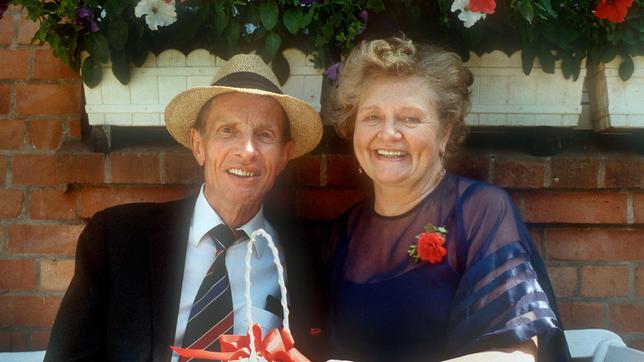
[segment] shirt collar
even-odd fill
[[[216,226],[223,222],[220,217],[208,202],[204,193],[204,184],[202,186],[193,211],[192,226],[196,236],[191,242],[197,247],[207,232]],[[245,224],[238,228],[244,231],[250,237],[251,233],[261,228],[270,233],[272,232],[266,227],[268,226],[263,214],[263,207],[262,205],[255,216]],[[254,254],[260,259],[267,246],[267,241],[262,237],[257,237],[254,246]]]

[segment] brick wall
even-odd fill
[[[0,351],[44,349],[58,305],[72,274],[76,240],[86,220],[96,211],[112,205],[135,201],[161,201],[179,198],[189,193],[200,180],[199,172],[190,154],[179,147],[132,147],[107,154],[95,153],[81,141],[81,85],[78,77],[53,57],[48,49],[28,44],[36,28],[15,9],[11,8],[0,22],[0,276]],[[616,147],[564,153],[551,157],[533,157],[527,152],[492,146],[480,147],[471,146],[449,167],[455,172],[502,186],[510,191],[526,220],[549,266],[567,328],[608,328],[621,334],[631,346],[644,350],[644,158],[639,153]],[[344,146],[328,134],[323,145],[316,153],[292,162],[270,199],[294,216],[310,219],[328,219],[334,217],[367,193],[366,180],[357,173],[357,164]]]

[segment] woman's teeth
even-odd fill
[[[227,172],[234,175],[242,177],[250,177],[255,176],[255,173],[250,172],[235,168],[231,168],[233,169],[228,169]]]
[[[377,150],[378,157],[379,156],[386,157],[390,157],[392,158],[397,157],[401,157],[406,154],[405,153],[400,151],[395,151],[381,150]]]

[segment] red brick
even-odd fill
[[[0,184],[4,184],[7,167],[6,157],[4,156],[0,156]]]
[[[644,224],[644,193],[634,193],[633,196],[633,206],[634,222],[640,224]]]
[[[635,337],[627,339],[626,338],[625,342],[629,347],[642,351],[644,351],[644,338],[638,338]]]
[[[32,219],[44,219],[65,220],[74,219],[76,216],[76,192],[54,189],[49,189],[39,190],[35,189],[31,191],[30,204],[30,215]]]
[[[51,121],[47,120],[43,121],[39,120],[30,121],[28,128],[30,142],[33,148],[39,149],[52,150],[57,149],[60,145],[62,137],[62,125],[61,121]]]
[[[82,129],[80,120],[69,120],[68,123],[69,133],[69,137],[76,138],[81,138],[82,134],[81,127]]]
[[[551,173],[552,177],[551,186],[554,188],[593,188],[597,187],[599,168],[600,163],[598,159],[580,158],[575,158],[568,157],[564,158],[553,158],[551,161]]]
[[[34,260],[0,260],[0,273],[3,277],[0,280],[0,290],[29,290],[35,288],[36,278],[36,266]]]
[[[308,219],[320,219],[327,220],[332,219],[340,215],[350,207],[365,197],[364,192],[356,189],[305,189],[300,192],[300,205],[299,216]]]
[[[11,108],[11,86],[9,85],[0,84],[0,114],[6,114],[10,112]]]
[[[614,223],[626,223],[627,218],[626,199],[626,194],[619,192],[538,192],[527,192],[523,194],[525,207],[524,217],[528,223],[586,223],[591,224]]]
[[[24,196],[23,191],[10,189],[8,190],[0,189],[0,218],[16,218],[21,214]]]
[[[604,297],[627,296],[629,291],[629,272],[627,267],[619,267],[599,266],[597,267],[583,267],[582,272],[581,295],[591,297]]]
[[[31,335],[31,350],[46,350],[48,346],[48,342],[50,337],[50,332],[32,332]]]
[[[61,60],[53,55],[52,50],[48,49],[35,49],[34,62],[32,73],[32,79],[54,80],[65,79],[79,79],[79,75]]]
[[[116,152],[109,155],[109,161],[113,183],[154,183],[158,184],[160,182],[159,163],[159,158],[158,154],[151,154],[128,152]]]
[[[552,266],[548,268],[548,273],[557,297],[561,297],[574,296],[577,294],[577,269],[574,267],[556,267]]]
[[[81,218],[89,218],[96,212],[115,205],[137,202],[162,202],[179,199],[190,194],[188,190],[181,188],[87,188],[80,191],[79,200],[78,213]]]
[[[45,155],[16,155],[13,161],[13,182],[17,184],[53,184],[58,182],[56,175],[56,167],[55,156]],[[34,170],[38,170],[38,172],[34,172]]]
[[[544,186],[545,161],[541,158],[525,159],[498,158],[495,162],[495,169],[494,184],[502,187],[513,188],[539,188]]]
[[[644,309],[644,304],[611,304],[609,307],[609,329],[616,332],[629,332],[640,333],[644,332]]]
[[[632,229],[586,229],[565,228],[561,229],[545,229],[545,237],[547,249],[547,258],[558,260],[578,260],[582,261],[589,260],[624,261],[640,261],[644,260],[644,241],[640,230]]]
[[[488,154],[479,152],[471,151],[473,152],[461,152],[458,156],[447,161],[446,169],[451,172],[466,177],[483,181],[488,181],[489,175],[489,164],[490,160]]]
[[[17,351],[25,351],[29,350],[29,336],[27,333],[19,332],[8,332],[0,332],[0,351],[6,352]]]
[[[103,154],[97,153],[71,153],[69,154],[45,155],[18,155],[14,158],[13,167],[14,182],[28,184],[47,184],[70,183],[103,183],[104,177]],[[33,171],[38,169],[38,173]]]
[[[0,120],[0,149],[7,150],[13,150],[18,149],[22,147],[24,143],[24,125],[23,121],[17,120]]]
[[[5,15],[0,21],[0,45],[11,45],[13,38],[13,27],[14,17],[10,15]]]
[[[30,51],[27,49],[0,49],[0,80],[5,79],[27,79],[29,74],[28,73]]]
[[[8,253],[12,255],[25,254],[40,254],[70,256],[75,255],[75,250],[78,237],[85,225],[29,225],[17,224],[8,226]]]
[[[197,163],[191,153],[186,152],[182,153],[166,153],[165,156],[164,162],[165,184],[195,184],[203,182],[203,172],[201,167]]]
[[[563,324],[566,329],[603,328],[605,328],[605,318],[604,305],[599,303],[569,302],[559,302],[559,308]]]
[[[72,153],[68,154],[62,154],[56,155],[56,174],[59,181],[66,183],[103,183],[104,179],[104,155],[100,153],[83,153],[81,154]]]
[[[67,115],[78,116],[81,111],[81,86],[79,82],[71,84],[20,84],[16,85],[16,112],[22,115]]]
[[[640,178],[644,176],[640,174],[640,160],[637,158],[625,158],[621,159],[610,159],[606,160],[605,179],[605,187],[610,188],[623,188],[640,187]]]
[[[20,17],[17,38],[18,44],[24,45],[31,44],[31,41],[38,29],[39,25],[24,17]]]
[[[532,239],[540,255],[543,257],[544,253],[544,245],[542,236],[542,232],[540,228],[530,227],[528,227],[529,232]]]
[[[61,298],[57,297],[18,296],[9,296],[5,295],[0,297],[0,327],[50,327],[53,323],[57,311],[60,304]]]
[[[62,291],[66,290],[73,275],[74,271],[74,260],[50,260],[42,259],[40,263],[40,285],[41,289]]]
[[[641,268],[637,268],[635,278],[635,292],[636,296],[640,297],[644,297],[644,267],[639,267]]]

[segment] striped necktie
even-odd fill
[[[232,333],[233,325],[233,318],[232,297],[225,262],[226,250],[234,241],[247,238],[246,233],[240,230],[234,231],[224,224],[219,224],[207,233],[214,240],[216,247],[216,257],[203,280],[193,303],[183,340],[183,347],[213,351],[219,351],[220,347],[218,340],[219,335]],[[182,357],[179,361],[186,361],[191,360]]]

